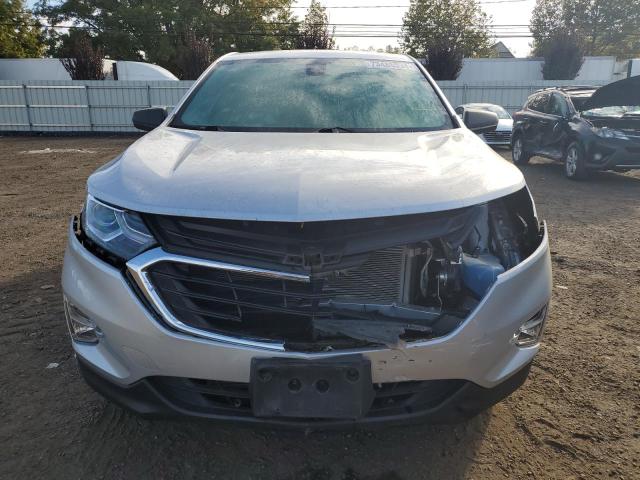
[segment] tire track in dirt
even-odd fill
[[[228,478],[378,480],[403,480],[429,478],[635,478],[640,470],[640,276],[640,172],[622,175],[603,173],[584,183],[570,182],[562,177],[562,167],[536,158],[523,169],[542,218],[547,219],[553,254],[554,295],[542,349],[523,388],[488,412],[463,425],[392,428],[379,431],[302,434],[222,426],[204,422],[142,420],[103,400],[84,384],[77,373],[64,322],[59,279],[69,216],[77,212],[83,200],[85,179],[91,171],[119,153],[133,138],[21,138],[4,138],[0,157],[0,252],[0,451],[0,478]],[[19,151],[47,149],[92,150],[95,154],[73,152],[15,156]],[[58,368],[45,369],[53,361]]]

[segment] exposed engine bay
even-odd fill
[[[514,267],[535,250],[543,235],[527,188],[510,195],[481,205],[437,213],[302,224],[266,222],[214,221],[181,217],[145,216],[145,220],[165,251],[186,256],[268,269],[271,275],[232,272],[174,262],[159,262],[149,268],[150,277],[165,306],[182,322],[207,332],[270,342],[282,342],[287,350],[318,351],[377,345],[397,347],[407,342],[439,337],[453,331],[469,314],[486,294],[500,274]],[[291,272],[299,276],[297,281],[284,277]]]
[[[533,215],[529,200],[518,195],[478,206],[473,226],[461,242],[451,242],[445,236],[405,246],[401,303],[387,306],[363,303],[350,303],[330,301],[330,306],[336,310],[356,312],[387,319],[355,322],[347,320],[319,320],[314,324],[320,331],[346,334],[354,338],[376,342],[381,341],[390,347],[404,341],[415,340],[425,336],[440,336],[450,332],[463,320],[485,295],[500,274],[513,267],[532,252],[539,243],[540,233],[537,219]]]

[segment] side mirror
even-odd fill
[[[478,134],[494,131],[498,124],[498,118],[495,113],[484,110],[466,109],[463,116],[463,121],[469,129]]]
[[[150,131],[159,126],[168,116],[166,109],[157,107],[155,108],[151,108],[135,111],[132,117],[132,122],[135,128],[145,131]]]

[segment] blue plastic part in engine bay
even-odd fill
[[[505,271],[498,258],[490,254],[481,254],[475,257],[467,254],[462,254],[462,261],[463,284],[471,290],[477,298],[482,298],[496,280],[499,274]]]

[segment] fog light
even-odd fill
[[[594,156],[593,155],[595,161],[598,161],[602,160],[602,154],[600,153],[595,153]]]
[[[547,316],[548,305],[547,307],[546,305],[532,317],[520,326],[519,330],[515,333],[514,338],[515,344],[521,347],[530,346],[538,343],[542,333]]]
[[[64,296],[64,307],[66,320],[70,334],[73,340],[84,343],[97,343],[102,333],[98,326],[90,318],[74,305],[68,301],[69,300]]]

